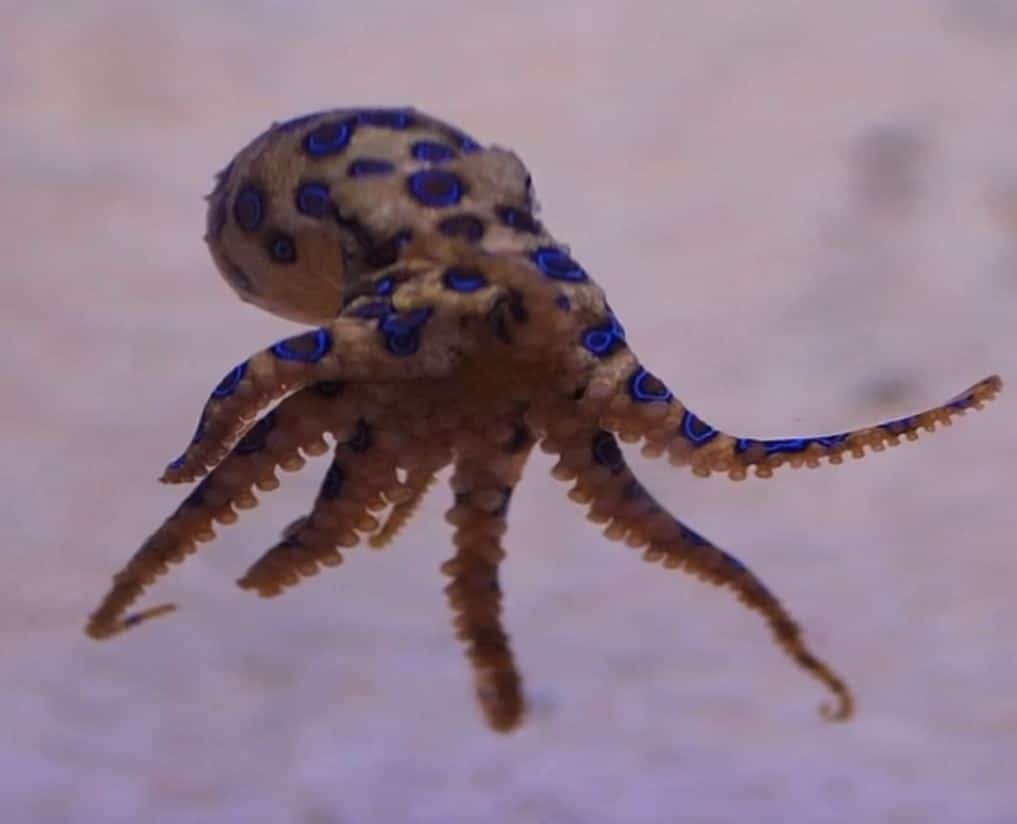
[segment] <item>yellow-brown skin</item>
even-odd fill
[[[194,441],[162,478],[168,482],[203,481],[129,561],[86,627],[92,638],[105,638],[174,608],[166,604],[127,616],[127,609],[158,576],[214,536],[213,523],[228,524],[257,503],[255,493],[277,487],[276,469],[298,470],[307,456],[327,452],[326,434],[336,439],[335,456],[311,513],[288,526],[281,540],[239,580],[240,586],[271,597],[343,559],[340,551],[367,537],[371,547],[385,546],[409,517],[439,471],[452,464],[455,504],[448,514],[458,552],[441,569],[453,579],[446,591],[474,669],[478,699],[491,727],[504,732],[518,726],[525,714],[521,683],[501,621],[498,574],[509,499],[534,444],[559,457],[554,476],[574,483],[569,497],[586,506],[607,537],[644,549],[644,558],[733,589],[740,601],[765,616],[780,647],[831,690],[837,701],[824,715],[845,720],[854,708],[845,682],[809,651],[792,617],[748,568],[674,518],[634,479],[615,436],[704,476],[718,470],[740,480],[750,467],[762,478],[781,465],[812,467],[896,444],[991,399],[1002,385],[997,376],[987,378],[943,405],[902,419],[835,435],[760,441],[727,435],[699,420],[637,361],[599,287],[536,220],[529,174],[511,151],[481,147],[453,127],[408,108],[328,111],[274,126],[240,152],[210,195],[207,241],[219,270],[241,298],[276,314],[320,327],[269,347],[228,373],[205,406]]]

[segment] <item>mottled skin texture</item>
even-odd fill
[[[525,713],[520,680],[500,617],[499,567],[510,497],[534,444],[559,457],[554,477],[575,483],[568,496],[586,506],[607,537],[644,550],[643,557],[732,589],[741,601],[764,616],[782,649],[833,692],[835,704],[823,709],[829,718],[849,718],[854,704],[846,683],[808,649],[792,617],[748,567],[677,520],[638,483],[619,449],[618,438],[705,476],[717,471],[742,480],[750,468],[761,478],[780,466],[809,467],[897,444],[991,399],[1001,386],[998,377],[987,378],[940,407],[868,428],[831,435],[758,440],[721,433],[690,412],[633,354],[601,288],[537,220],[529,173],[514,153],[482,147],[457,129],[411,109],[359,109],[324,112],[275,125],[248,145],[220,175],[209,201],[207,241],[219,270],[244,301],[318,328],[279,342],[229,371],[204,407],[191,445],[165,471],[164,482],[202,481],[126,565],[86,627],[92,638],[107,638],[174,607],[168,604],[127,615],[128,608],[159,575],[214,536],[214,523],[228,524],[257,503],[254,491],[278,487],[277,469],[296,470],[335,439],[334,458],[310,514],[294,522],[237,583],[269,597],[343,560],[341,552],[366,537],[372,547],[383,547],[410,516],[440,469],[452,465],[454,557],[443,565],[458,635],[467,645],[481,707],[494,730],[516,728]]]

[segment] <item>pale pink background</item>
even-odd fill
[[[532,170],[548,223],[605,286],[641,357],[709,420],[747,435],[777,436],[858,426],[937,402],[991,371],[1017,376],[1017,7],[1006,0],[633,2],[105,2],[3,3],[0,169],[3,493],[0,623],[0,821],[19,822],[591,822],[1017,822],[1017,578],[1014,392],[946,432],[863,462],[736,485],[633,459],[654,491],[697,528],[739,554],[778,592],[859,694],[858,719],[836,727],[818,720],[821,691],[775,650],[762,623],[723,593],[641,561],[588,526],[539,456],[514,501],[506,574],[507,616],[534,708],[526,728],[507,739],[487,732],[474,708],[466,664],[451,632],[437,567],[450,553],[441,489],[390,552],[366,552],[273,603],[252,598],[231,583],[309,502],[325,467],[318,461],[160,585],[153,597],[180,601],[179,615],[100,646],[80,632],[112,574],[185,492],[155,483],[160,467],[184,445],[209,387],[237,360],[294,328],[239,303],[215,274],[200,239],[211,174],[269,121],[335,105],[410,103],[520,152]]]

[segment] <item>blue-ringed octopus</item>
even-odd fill
[[[384,547],[411,515],[439,472],[451,465],[453,557],[442,566],[458,637],[466,644],[480,706],[493,730],[517,728],[526,712],[521,682],[502,620],[499,574],[511,495],[535,445],[558,458],[552,475],[573,485],[568,494],[610,538],[641,550],[644,559],[727,588],[768,623],[778,644],[797,664],[828,687],[836,701],[822,710],[832,720],[852,714],[853,696],[840,676],[809,649],[794,618],[748,566],[669,513],[634,476],[618,443],[642,443],[642,454],[689,467],[696,476],[768,477],[779,467],[812,467],[896,445],[992,399],[1002,382],[990,376],[936,408],[857,430],[825,435],[759,439],[723,433],[693,412],[635,355],[600,286],[539,220],[530,174],[514,152],[482,145],[455,127],[408,107],[328,110],[275,124],[247,145],[220,174],[208,199],[207,242],[218,270],[243,301],[315,328],[279,341],[231,369],[213,388],[187,450],[166,467],[163,482],[200,482],[124,566],[85,629],[92,638],[105,639],[175,607],[167,604],[128,614],[129,608],[157,578],[215,536],[214,524],[230,524],[278,484],[277,470],[295,471],[333,445],[333,457],[313,505],[238,581],[240,587],[270,598],[344,559],[341,553],[362,541]]]

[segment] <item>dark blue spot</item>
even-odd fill
[[[734,556],[721,550],[718,550],[726,563],[738,574],[750,574],[746,565]],[[772,597],[767,589],[761,584],[757,584],[767,598]],[[705,546],[708,542],[704,539],[700,539]]]
[[[411,153],[414,158],[421,161],[433,163],[439,163],[452,159],[456,156],[456,152],[451,148],[443,144],[431,141],[416,141],[411,148]]]
[[[917,416],[906,417],[886,422],[880,425],[880,428],[892,434],[897,435],[902,434],[910,430],[913,430],[917,422]]]
[[[266,447],[268,435],[274,428],[276,424],[276,412],[272,410],[255,423],[234,447],[234,454],[241,455],[248,455],[261,451]]]
[[[254,231],[258,229],[262,221],[264,214],[263,196],[260,191],[252,187],[245,187],[239,191],[234,201],[233,214],[238,225],[245,231]]]
[[[971,408],[975,402],[975,394],[968,394],[955,399],[947,404],[947,408],[952,411],[962,411]]]
[[[172,471],[176,471],[182,468],[186,461],[186,455],[181,455],[167,465],[167,470]]]
[[[199,507],[203,505],[207,491],[211,481],[211,475],[201,481],[183,501],[180,508],[187,507]]]
[[[680,427],[683,436],[697,446],[703,445],[713,440],[720,433],[697,417],[691,411],[685,410]]]
[[[631,397],[638,402],[670,402],[673,396],[671,392],[661,380],[640,366],[631,375],[628,386]]]
[[[449,129],[448,134],[458,145],[461,150],[465,153],[475,153],[482,149],[481,145],[468,135],[455,129]]]
[[[337,499],[341,494],[345,479],[345,474],[342,468],[337,463],[333,462],[330,466],[324,478],[320,489],[319,498],[325,501],[332,501]]]
[[[274,261],[282,263],[291,263],[295,262],[297,255],[295,242],[289,235],[279,234],[272,239],[268,247],[270,256]]]
[[[446,288],[459,292],[468,293],[474,292],[487,286],[488,282],[481,272],[475,269],[459,267],[451,267],[444,272],[443,281]]]
[[[394,165],[387,160],[379,158],[358,158],[349,164],[347,171],[348,177],[358,177],[390,174],[394,169]]]
[[[496,207],[495,211],[502,223],[512,228],[522,232],[536,234],[541,231],[541,227],[530,212],[508,205],[501,205]]]
[[[380,296],[389,296],[393,293],[395,285],[395,279],[391,276],[386,276],[376,281],[374,294]]]
[[[682,538],[692,545],[699,547],[704,546],[708,546],[709,542],[699,534],[690,528],[680,522],[677,521]]]
[[[543,274],[555,279],[573,282],[581,282],[588,279],[587,273],[571,257],[561,250],[554,247],[541,247],[534,251],[531,256],[534,261]]]
[[[308,182],[300,185],[297,191],[296,201],[297,209],[303,214],[317,218],[325,216],[331,209],[330,191],[327,184],[315,182]]]
[[[571,311],[571,303],[568,297],[564,294],[559,294],[555,301],[556,306],[557,306],[564,311]]]
[[[196,444],[202,440],[206,432],[207,426],[207,406],[201,413],[191,440],[191,445]]]
[[[414,125],[415,120],[409,110],[401,109],[365,109],[356,114],[357,124],[395,129],[405,129]]]
[[[387,301],[372,301],[358,306],[351,312],[352,316],[365,319],[375,319],[388,317],[393,311],[391,303]]]
[[[332,337],[328,330],[320,328],[307,333],[281,341],[272,346],[270,350],[273,355],[282,360],[310,363],[317,363],[332,347]]]
[[[582,341],[585,348],[598,357],[605,357],[612,354],[625,344],[625,331],[613,314],[609,313],[607,323],[587,330],[583,333]]]
[[[450,206],[459,202],[463,193],[462,185],[457,176],[450,172],[437,169],[426,169],[410,175],[407,181],[409,191],[416,200],[426,206],[438,208]]]
[[[221,399],[232,395],[242,380],[247,370],[247,363],[243,362],[237,366],[221,380],[213,390],[211,396],[214,399]]]
[[[352,133],[352,127],[349,121],[344,120],[325,123],[320,125],[307,134],[302,144],[307,153],[314,157],[322,157],[341,152],[349,143]]]
[[[379,328],[386,337],[386,347],[394,355],[402,357],[414,354],[419,349],[419,339],[420,329],[426,322],[431,314],[431,308],[420,308],[405,313],[393,314],[379,321]]]

